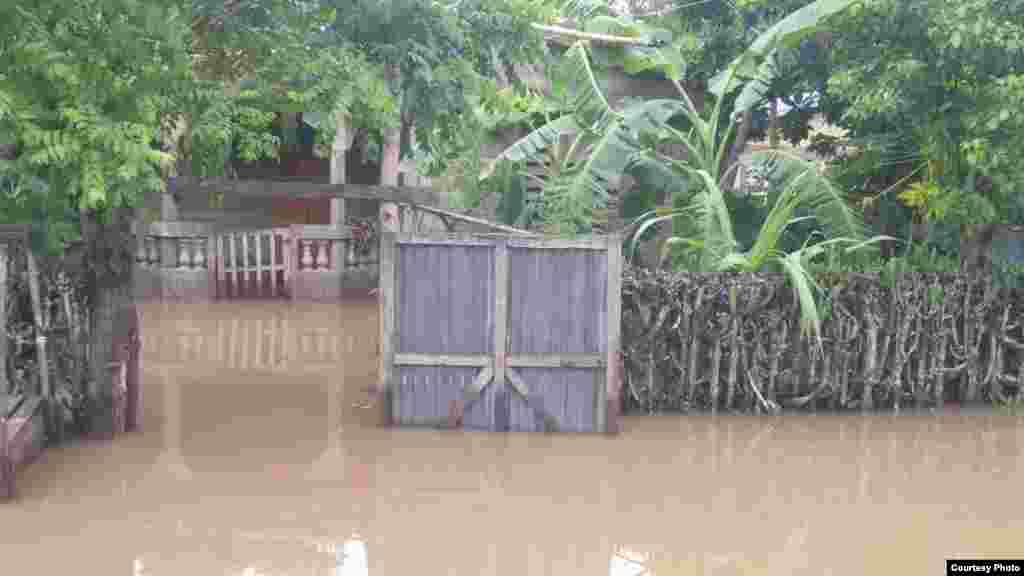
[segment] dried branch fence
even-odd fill
[[[886,282],[875,276],[854,274],[818,280],[824,291],[821,348],[802,335],[798,305],[789,284],[781,276],[728,274],[673,274],[628,268],[623,277],[622,329],[625,409],[644,412],[677,411],[777,412],[783,409],[867,409],[940,406],[945,402],[1004,401],[1017,399],[1024,391],[1024,291],[996,288],[989,279],[957,274],[908,274]]]

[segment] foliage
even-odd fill
[[[170,159],[150,144],[158,137],[164,88],[188,67],[175,29],[184,15],[174,7],[115,0],[94,0],[69,5],[59,2],[40,2],[29,8],[18,3],[0,8],[0,104],[0,133],[11,140],[15,154],[0,160],[0,176],[4,183],[0,211],[6,221],[29,222],[44,214],[50,219],[48,246],[59,247],[74,235],[67,216],[81,209],[100,209],[128,205],[143,194],[161,187],[159,168]]]
[[[740,246],[734,231],[734,216],[731,212],[724,183],[733,173],[736,165],[725,167],[734,123],[727,122],[723,131],[720,120],[725,99],[718,98],[708,120],[703,119],[683,89],[681,103],[663,103],[685,117],[690,132],[684,132],[664,123],[656,134],[645,141],[650,164],[664,166],[686,183],[686,206],[680,210],[645,215],[634,235],[633,247],[641,233],[658,223],[672,220],[676,226],[676,236],[668,240],[666,247],[674,247],[682,257],[676,261],[692,271],[706,272],[734,270],[752,272],[774,265],[787,275],[801,304],[803,329],[820,339],[820,317],[815,301],[815,282],[806,269],[809,262],[826,253],[831,247],[846,246],[846,251],[857,250],[884,239],[880,236],[864,242],[865,225],[847,203],[845,197],[813,163],[796,154],[775,150],[755,154],[755,162],[769,166],[772,180],[777,183],[770,191],[766,202],[771,208],[749,247]],[[771,74],[756,64],[758,59],[765,61],[779,46],[786,46],[780,39],[790,42],[818,26],[819,22],[810,17],[820,7],[822,15],[832,15],[839,5],[832,3],[821,7],[811,5],[782,20],[725,71],[713,89],[721,95],[729,94],[735,75],[742,73]],[[828,237],[815,245],[805,241],[803,246],[787,253],[779,250],[783,235],[793,224],[813,217],[825,226]],[[658,152],[658,141],[670,141],[686,149],[686,158],[681,160],[668,157]],[[742,106],[742,99],[754,96],[741,96],[734,106]],[[803,208],[807,215],[798,214]]]
[[[1024,217],[1020,196],[1014,192],[1022,182],[1020,168],[1008,159],[1020,143],[1018,120],[1022,107],[1020,75],[1024,57],[1024,8],[1020,4],[980,0],[957,3],[929,0],[909,3],[886,0],[874,0],[842,16],[833,52],[834,73],[827,86],[830,93],[846,103],[845,119],[860,138],[894,132],[900,136],[899,146],[919,165],[928,166],[923,187],[933,186],[926,212],[934,219],[969,224],[1002,220],[1014,222]],[[921,187],[909,195],[920,197]]]
[[[548,3],[535,0],[465,0],[447,5],[416,0],[338,2],[334,0],[325,0],[332,8],[334,17],[324,36],[326,44],[353,45],[372,63],[384,70],[392,70],[394,78],[387,87],[391,95],[401,95],[401,108],[386,121],[362,125],[373,130],[396,123],[400,119],[415,129],[417,141],[434,160],[434,173],[440,160],[459,155],[476,144],[475,136],[482,129],[472,112],[481,98],[494,89],[495,66],[504,66],[504,59],[523,60],[541,55],[540,38],[529,24],[548,12]],[[404,155],[412,156],[419,152],[406,147]],[[352,117],[361,123],[361,113]]]

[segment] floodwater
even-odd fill
[[[113,443],[86,442],[48,451],[19,478],[20,499],[0,506],[0,574],[385,576],[468,575],[598,575],[605,576],[942,574],[946,557],[1024,557],[1023,470],[1024,422],[1008,416],[839,416],[626,418],[621,436],[494,434],[379,428],[377,409],[364,407],[376,374],[377,321],[375,305],[370,302],[343,306],[270,304],[152,305],[144,309],[144,432],[125,435]]]

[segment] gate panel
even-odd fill
[[[494,273],[493,248],[484,242],[473,245],[431,244],[412,244],[403,246],[397,257],[397,274],[402,279],[397,286],[395,393],[393,397],[393,420],[403,425],[438,425],[454,418],[470,428],[489,429],[493,420],[494,387],[489,385],[493,377]]]
[[[603,391],[607,381],[608,319],[607,309],[608,279],[608,243],[601,241],[589,243],[564,244],[524,243],[509,248],[510,276],[515,279],[509,286],[510,302],[509,378],[515,391],[510,400],[509,426],[511,430],[536,431],[552,430],[589,431],[603,428]]]
[[[383,236],[381,255],[382,386],[391,393],[393,421],[401,424],[463,426],[504,431],[614,431],[619,382],[617,369],[619,354],[621,247],[618,237],[563,240],[481,234],[430,236],[388,233]]]

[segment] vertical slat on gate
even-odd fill
[[[278,268],[277,259],[277,232],[272,230],[269,237],[270,241],[269,251],[270,259],[270,296],[276,298],[278,294],[277,273]]]
[[[607,316],[606,385],[603,389],[604,410],[598,414],[598,430],[603,429],[610,433],[618,433],[619,388],[622,384],[619,380],[620,335],[622,252],[620,236],[616,234],[607,237]]]
[[[495,292],[494,359],[493,392],[495,396],[495,412],[492,416],[491,429],[502,432],[507,431],[511,415],[510,410],[511,406],[506,384],[506,360],[508,352],[508,292],[509,286],[508,277],[509,261],[508,246],[506,240],[500,240],[496,243],[494,252],[495,262]]]
[[[255,296],[260,297],[264,297],[263,285],[262,245],[263,232],[259,231],[255,235],[256,275],[256,281]]]

